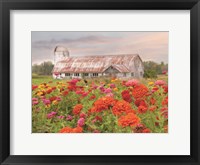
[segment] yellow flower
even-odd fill
[[[44,84],[41,84],[37,87],[41,89],[45,87]]]
[[[154,84],[154,82],[150,82],[147,84],[152,85]]]
[[[40,96],[44,93],[42,92],[38,92],[37,95]]]

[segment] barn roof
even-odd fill
[[[55,72],[70,73],[101,73],[103,72],[111,66],[118,70],[118,71],[123,73],[126,72],[130,72],[130,68],[129,70],[130,65],[132,65],[134,64],[130,61],[134,61],[134,58],[140,56],[137,54],[125,54],[121,55],[111,55],[91,56],[86,56],[72,57],[68,57],[64,60],[57,62],[52,72],[55,73]]]

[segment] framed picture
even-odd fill
[[[123,163],[148,164],[154,163],[167,164],[200,164],[199,159],[200,149],[198,139],[200,138],[199,123],[200,116],[198,99],[199,93],[199,70],[198,66],[199,60],[199,15],[200,5],[198,0],[150,1],[137,0],[125,1],[118,0],[112,1],[74,1],[66,0],[55,2],[51,0],[33,1],[29,0],[7,0],[0,3],[1,10],[0,25],[2,39],[0,44],[1,80],[1,107],[0,111],[1,121],[1,145],[0,156],[1,164],[46,164],[50,163],[81,164],[95,163],[100,164],[119,164]]]

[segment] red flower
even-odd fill
[[[52,102],[58,98],[55,96],[53,96],[48,99]]]
[[[91,100],[92,100],[96,98],[96,97],[97,96],[93,95],[88,99]]]
[[[164,89],[164,93],[168,93],[168,87],[169,86],[165,85],[161,87]]]
[[[124,90],[124,92],[123,90],[121,94],[123,99],[124,100],[130,103],[131,101],[132,103],[132,99],[130,94],[128,90]]]
[[[141,132],[144,133],[151,133],[151,130],[147,128],[146,128]]]
[[[67,96],[69,92],[67,90],[62,93],[64,95],[62,96]]]
[[[150,102],[153,106],[156,102],[156,101],[153,97],[150,99]]]
[[[32,90],[36,89],[37,88],[39,87],[36,85],[32,85]]]
[[[168,109],[169,108],[165,107],[161,109],[161,115],[165,117],[163,118],[168,118]]]
[[[102,117],[101,116],[97,116],[94,118],[98,121],[102,122]]]
[[[80,116],[80,118],[86,118],[86,114],[85,113],[81,113]]]
[[[168,103],[168,96],[166,97],[165,98],[162,102],[162,105],[165,106],[166,105],[167,107]]]
[[[138,108],[138,113],[142,114],[147,112],[148,108],[146,106],[140,105]]]

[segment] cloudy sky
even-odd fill
[[[54,57],[54,50],[56,46],[61,46],[66,47],[69,51],[71,56],[97,55],[134,54],[139,54],[143,61],[147,61],[151,60],[159,63],[162,61],[168,64],[168,32],[32,32],[32,64],[38,63],[38,64],[44,61],[53,61]]]

